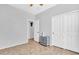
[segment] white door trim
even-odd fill
[[[34,39],[35,41],[39,42],[39,20],[35,20],[34,23]]]
[[[34,22],[34,19],[27,19],[26,22],[26,27],[27,31],[26,29],[27,33],[27,40],[31,39],[30,38],[30,31],[29,30],[30,26],[29,22],[31,21]]]

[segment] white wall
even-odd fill
[[[78,47],[79,43],[79,12],[77,11],[73,12],[75,11],[71,12],[69,12],[62,14],[56,16],[52,18],[52,32],[54,32],[55,39],[53,40],[52,41],[52,45],[54,45],[62,48],[71,50],[77,52],[79,52],[79,45]]]
[[[21,44],[27,43],[26,34],[27,34],[26,31],[27,31],[26,28],[26,22],[27,18],[32,18],[34,17],[27,12],[22,11],[8,5],[0,5],[0,49],[9,47],[14,46]]]
[[[44,32],[45,33],[45,35],[49,35],[50,37],[52,37],[52,33],[53,31],[52,31],[52,25],[53,23],[52,23],[52,17],[56,16],[56,15],[59,15],[64,13],[69,12],[74,10],[79,10],[79,5],[78,4],[60,4],[55,6],[55,7],[53,7],[37,15],[36,15],[36,19],[39,19],[40,21],[39,25],[40,25],[40,32]],[[60,45],[60,47],[63,47],[63,40],[62,39],[63,37],[61,35],[64,35],[62,34],[63,33],[63,29],[64,29],[65,32],[67,29],[66,28],[68,25],[66,26],[67,21],[66,23],[64,23],[65,24],[65,28],[63,28],[62,24],[63,25],[63,19],[62,16],[59,17],[59,16],[56,17],[56,18],[62,18],[61,20],[55,20],[56,23],[55,23],[56,26],[57,24],[61,26],[57,27],[57,29],[54,29],[57,30],[57,32],[56,31],[54,35],[56,35],[57,34],[58,37],[57,37],[59,39],[60,38],[61,40],[58,41],[61,42],[61,40],[62,40],[62,43],[57,44]],[[69,36],[69,35],[71,35],[72,33],[71,34],[66,33],[65,35],[67,35],[68,34],[68,37],[67,38],[71,37],[71,36]],[[50,44],[52,44],[52,38],[51,38],[51,40],[50,40]],[[75,38],[79,38],[75,36]],[[72,31],[69,29],[69,31]],[[58,31],[61,31],[58,33]],[[79,28],[76,27],[77,29]],[[72,22],[74,22],[73,20]],[[59,30],[57,30],[58,28]],[[79,40],[77,42],[79,42]],[[74,29],[72,30],[73,31]],[[71,21],[71,20],[69,22]],[[59,28],[60,27],[60,29]],[[66,16],[65,16],[66,17]],[[66,20],[65,21],[66,21]],[[70,23],[69,24],[70,24]],[[78,24],[78,23],[77,23]],[[72,25],[73,26],[73,25]],[[76,26],[76,25],[75,25]],[[60,35],[61,34],[61,35]],[[73,35],[74,35],[74,34]],[[76,34],[75,34],[76,35]],[[65,38],[65,37],[64,37]],[[62,45],[62,46],[61,45]],[[78,47],[78,46],[77,46]],[[77,50],[78,50],[78,49]]]

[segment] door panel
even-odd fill
[[[52,45],[54,45],[62,48],[71,50],[77,52],[79,52],[79,45],[78,47],[79,43],[79,19],[78,12],[69,12],[67,13],[66,13],[56,16],[52,18],[52,32],[54,32],[54,35],[56,39],[54,40],[52,40]],[[53,37],[52,36],[52,38],[53,38]]]
[[[52,36],[52,42],[53,42],[52,45],[59,46],[59,47],[63,47],[63,43],[64,45],[63,40],[63,29],[62,31],[63,27],[63,20],[62,16],[57,16],[53,18],[52,21],[52,32],[54,32],[54,34],[53,33]],[[55,39],[53,41],[53,35],[54,35]]]

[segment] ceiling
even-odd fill
[[[56,6],[56,4],[45,4],[42,6],[39,5],[41,4],[34,4],[31,8],[30,4],[11,4],[9,5],[20,9],[28,12],[34,15],[36,15],[52,7]]]

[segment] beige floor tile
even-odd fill
[[[47,47],[41,45],[33,40],[30,40],[28,44],[24,44],[13,47],[0,50],[0,54],[3,55],[79,55],[78,53],[72,52],[68,50],[63,49],[53,46],[49,47],[51,46],[47,46]]]

